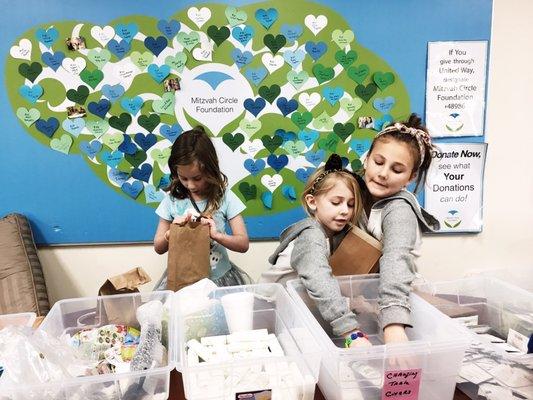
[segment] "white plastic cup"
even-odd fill
[[[240,331],[253,330],[253,313],[254,295],[250,292],[237,292],[222,296],[221,301],[230,333],[234,333]]]

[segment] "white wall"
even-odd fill
[[[495,0],[488,93],[486,136],[489,146],[485,177],[484,204],[484,229],[481,234],[469,235],[425,237],[422,251],[423,255],[419,262],[419,269],[429,280],[439,280],[464,276],[467,271],[473,269],[488,269],[529,265],[533,271],[533,171],[533,125],[531,116],[533,112],[533,44],[533,0]],[[98,288],[107,278],[137,266],[141,266],[157,281],[166,264],[166,256],[158,256],[153,250],[151,245],[119,245],[112,246],[51,247],[39,249],[39,256],[42,262],[50,296],[51,302],[64,298],[96,295]],[[256,279],[266,264],[266,260],[275,247],[275,242],[251,243],[250,250],[245,254],[232,254],[231,258]],[[151,289],[151,285],[146,285],[145,290]]]

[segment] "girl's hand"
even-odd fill
[[[164,239],[168,242],[169,242],[170,230],[167,230],[164,234]]]
[[[218,241],[218,237],[219,239],[221,235],[217,230],[215,221],[211,218],[203,217],[201,219],[201,223],[205,225],[209,225],[209,228],[210,238],[216,241]]]
[[[357,329],[345,335],[345,347],[349,348],[362,347],[371,347],[372,343],[368,340],[367,336],[361,331]]]
[[[384,327],[384,340],[385,344],[394,343],[403,343],[410,342],[405,332],[405,328],[403,324],[392,324]]]

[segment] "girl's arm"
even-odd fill
[[[244,221],[240,213],[228,221],[232,231],[232,235],[222,232],[217,232],[215,221],[210,218],[204,218],[201,220],[210,225],[210,237],[226,248],[230,250],[243,253],[247,251],[249,247],[249,239]]]
[[[168,251],[168,236],[167,232],[169,231],[171,222],[160,217],[157,229],[154,238],[154,248],[157,254],[163,254]]]

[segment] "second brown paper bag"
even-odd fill
[[[330,258],[330,263],[332,270],[334,276],[367,274],[379,272],[379,259],[381,255],[382,246],[380,242],[360,228],[354,226],[346,235],[339,246],[335,251]]]
[[[195,222],[189,222],[183,226],[175,224],[171,224],[169,238],[169,243],[167,276],[167,289],[176,291],[209,276],[210,272],[210,264],[209,260],[210,250],[210,244],[209,225],[205,225]]]

